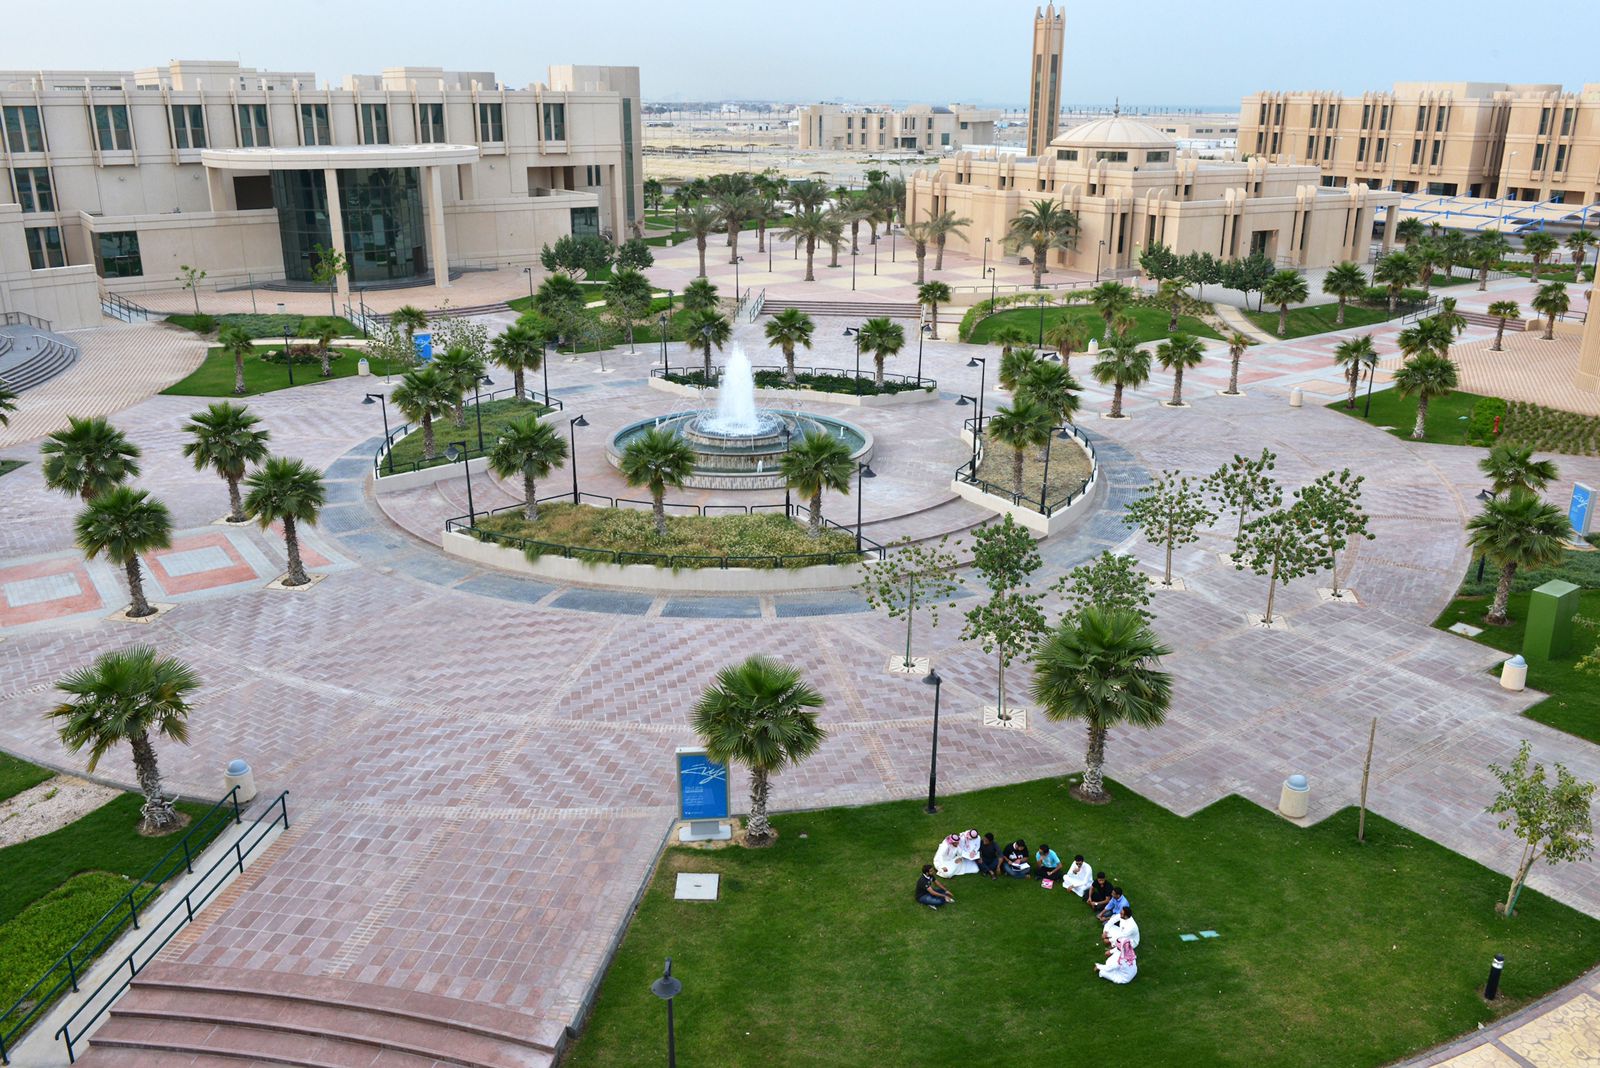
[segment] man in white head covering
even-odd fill
[[[975,866],[980,858],[981,836],[975,829],[968,829],[962,836],[961,842],[958,848],[961,859],[973,862]]]
[[[1064,871],[1061,878],[1061,885],[1065,888],[1081,898],[1085,895],[1093,879],[1093,872],[1091,867],[1080,854],[1075,856],[1072,862]]]
[[[1118,984],[1127,984],[1137,975],[1137,964],[1133,946],[1127,939],[1119,938],[1112,945],[1105,962],[1093,965],[1099,977]]]
[[[945,878],[977,872],[977,861],[964,859],[961,853],[962,836],[958,833],[950,835],[942,841],[933,859],[933,863],[938,875]]]

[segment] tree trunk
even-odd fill
[[[1111,418],[1117,419],[1122,417],[1123,384],[1119,382],[1114,385],[1113,399],[1111,413]]]
[[[139,559],[136,553],[130,555],[124,566],[130,595],[130,605],[127,615],[134,618],[143,617],[153,614],[154,610],[149,604],[143,590]]]
[[[1019,499],[1023,494],[1024,460],[1024,450],[1019,447],[1014,447],[1013,465],[1014,492]]]
[[[820,484],[812,495],[810,500],[809,533],[811,537],[820,537],[822,530],[822,490]]]
[[[930,304],[932,330],[930,335],[933,340],[939,340],[938,335],[938,303],[934,302]]]
[[[706,254],[707,244],[704,236],[697,236],[697,248],[699,263],[699,270],[698,277],[703,279],[707,277],[706,270]]]
[[[1235,396],[1238,392],[1238,377],[1242,353],[1232,355],[1231,359],[1230,378],[1228,393]]]
[[[143,829],[147,832],[162,832],[174,826],[177,821],[175,812],[163,796],[161,777],[156,757],[147,734],[140,732],[129,737],[137,780],[146,800],[141,812]]]
[[[1277,332],[1280,337],[1284,336],[1286,332],[1286,323],[1288,308],[1288,304],[1280,305],[1280,315]]]
[[[229,520],[236,523],[243,522],[246,518],[243,512],[242,500],[240,492],[238,478],[232,475],[225,475],[225,480],[228,487],[230,503],[230,509]]]
[[[1100,800],[1106,797],[1104,785],[1104,766],[1106,731],[1097,721],[1091,720],[1088,729],[1088,743],[1085,760],[1085,769],[1081,792],[1084,797],[1091,800]]]
[[[1042,276],[1044,265],[1036,247],[1032,265],[1033,287],[1035,290],[1042,288]]]
[[[746,826],[747,841],[763,845],[773,837],[773,831],[767,816],[767,805],[770,788],[768,772],[763,768],[752,767],[750,771],[750,811]]]
[[[1533,864],[1538,860],[1541,853],[1530,845],[1525,845],[1519,864],[1511,882],[1504,908],[1504,914],[1508,917],[1514,915],[1514,904],[1519,895]]]
[[[1359,379],[1359,364],[1353,364],[1346,373],[1348,387],[1346,409],[1353,409],[1356,404],[1356,398]]]
[[[704,359],[703,382],[706,387],[710,388],[712,384],[712,380],[711,343],[702,339],[704,344]]]
[[[913,667],[912,648],[914,614],[916,605],[915,588],[915,574],[907,574],[907,598],[906,613],[907,619],[905,655],[903,665],[908,671]]]
[[[424,459],[431,460],[436,457],[436,445],[431,413],[425,412],[422,418],[422,426],[424,438]]]
[[[860,220],[856,219],[851,221],[851,247],[852,255],[857,255],[859,252],[859,232]]]
[[[1501,317],[1498,321],[1497,330],[1494,342],[1491,350],[1496,352],[1503,351],[1503,336],[1506,326],[1507,319]]]
[[[234,353],[235,376],[234,393],[238,395],[244,395],[247,390],[245,379],[244,357],[242,353]]]
[[[837,268],[840,266],[839,262],[840,244],[835,244],[830,242],[830,262],[829,266],[832,268]]]
[[[1345,322],[1346,299],[1343,297],[1339,297],[1336,318],[1336,326],[1343,326]]]
[[[1337,600],[1340,596],[1340,591],[1338,583],[1338,574],[1337,549],[1330,549],[1331,575],[1330,579],[1332,596]],[[1330,528],[1330,544],[1332,544],[1331,538],[1332,532]]]
[[[1479,292],[1486,291],[1489,271],[1488,267],[1481,268],[1480,279],[1478,288]]]
[[[1486,619],[1490,623],[1503,624],[1508,621],[1507,608],[1513,580],[1517,567],[1516,563],[1507,563],[1502,566],[1494,598]]]
[[[652,486],[652,509],[654,517],[656,533],[659,537],[665,537],[667,532],[666,527],[664,505],[664,485],[659,487]]]
[[[1396,288],[1391,287],[1389,291],[1388,308],[1389,315],[1392,317],[1396,311],[1399,292]]]
[[[331,377],[330,359],[331,357],[331,348],[324,346],[320,352],[320,377]]]
[[[524,514],[528,522],[538,522],[538,509],[536,487],[536,483],[530,469],[525,468],[523,474],[525,502]]]
[[[878,352],[874,357],[874,386],[881,389],[884,383],[884,355]]]
[[[523,369],[519,367],[513,371],[514,387],[515,396],[518,401],[525,399],[524,391],[525,381],[525,373]]]
[[[1418,407],[1412,435],[1412,440],[1422,440],[1425,435],[1425,423],[1428,404],[1428,398],[1419,395]]]
[[[305,585],[309,580],[304,569],[301,559],[294,517],[286,516],[282,519],[288,565],[288,572],[283,584],[287,586],[296,586]]]
[[[465,429],[467,423],[465,413],[465,405],[464,401],[454,406],[454,424],[457,429]]]
[[[785,358],[785,383],[792,386],[796,384],[796,376],[794,359],[795,355],[793,343],[785,343],[783,350]]]
[[[916,249],[917,271],[917,285],[920,286],[925,283],[925,269],[926,247],[919,244]]]
[[[1172,564],[1174,552],[1174,541],[1173,534],[1169,529],[1165,543],[1165,565],[1163,585],[1171,587],[1173,583],[1172,572]]]
[[[1179,314],[1177,301],[1176,301],[1169,307],[1169,334],[1177,331]]]
[[[1556,317],[1556,313],[1552,312],[1547,317],[1546,330],[1541,340],[1553,340],[1553,330]]]
[[[946,243],[945,239],[942,237],[936,244],[936,260],[934,268],[935,271],[942,271],[942,264]]]
[[[1281,550],[1274,553],[1273,561],[1269,573],[1269,593],[1265,612],[1263,618],[1263,624],[1270,625],[1272,621],[1272,612],[1274,604],[1276,583]]]
[[[996,711],[997,719],[1003,722],[1011,718],[1007,708],[1005,683],[1006,657],[1004,647],[998,647],[997,652],[997,702]]]
[[[806,257],[806,272],[803,280],[809,282],[815,281],[814,270],[814,263],[815,243],[814,238],[807,237],[805,245]]]
[[[766,243],[765,238],[767,226],[765,218],[759,221],[757,230],[758,238],[758,254],[763,251],[766,251]]]
[[[1175,368],[1174,377],[1174,385],[1171,403],[1174,406],[1181,406],[1182,402],[1182,390],[1183,368],[1179,366]]]
[[[742,222],[737,225],[730,225],[729,232],[729,238],[730,258],[728,262],[733,265],[738,259],[738,238],[739,232],[742,227]],[[737,291],[734,296],[737,298]]]

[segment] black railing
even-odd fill
[[[101,296],[102,313],[126,322],[149,321],[153,313],[148,309],[114,293],[102,291]]]
[[[692,379],[704,376],[704,364],[652,367],[649,376],[671,381],[675,379]],[[937,390],[937,380],[930,378],[885,371],[883,375],[884,381],[904,384],[906,391],[919,388],[928,391]],[[814,366],[808,367],[795,366],[796,375],[839,377],[854,380],[857,376],[856,369]],[[775,372],[781,375],[787,370],[784,364],[752,365],[752,372]],[[809,388],[801,382],[791,386],[781,383],[771,385],[758,383],[756,388],[780,390]],[[859,377],[863,382],[872,383],[875,374],[869,366],[859,371]],[[725,372],[725,365],[713,364],[712,371],[714,378],[719,381]],[[686,381],[679,384],[699,386],[700,382]]]
[[[417,471],[454,462],[441,453],[430,460],[423,459],[392,465],[387,460],[387,455],[398,441],[411,434],[421,432],[421,425],[406,423],[392,430],[376,450],[373,459],[373,470],[376,477]],[[563,401],[525,388],[524,395],[534,402],[545,406],[546,412],[563,410]],[[515,393],[515,387],[509,387],[480,395],[479,400],[484,403],[508,397]],[[436,436],[445,433],[447,425],[449,434],[463,433],[463,429],[436,419],[434,423]],[[484,456],[487,452],[468,446],[467,455],[468,461]],[[472,429],[477,401],[468,405],[468,432]]]
[[[15,1039],[67,989],[78,993],[81,975],[128,926],[138,928],[142,909],[167,881],[183,869],[192,875],[194,857],[203,851],[229,821],[241,822],[236,786],[203,815],[194,820],[183,836],[115,903],[0,1017],[0,1064],[10,1064],[8,1047],[14,1046]]]
[[[1075,438],[1089,456],[1091,468],[1089,476],[1054,500],[1045,499],[1048,485],[1042,485],[1038,495],[1016,493],[1014,485],[1002,486],[979,477],[977,473],[982,464],[985,438],[981,429],[993,416],[985,415],[981,421],[976,417],[969,417],[963,421],[963,428],[975,438],[974,455],[955,472],[955,480],[974,486],[991,495],[1009,499],[1014,506],[1027,508],[1048,517],[1079,500],[1089,491],[1097,476],[1098,463],[1094,444],[1075,424],[1067,423],[1053,428],[1052,436],[1068,434]]]
[[[26,325],[47,331],[52,329],[52,321],[20,311],[0,312],[0,326],[15,325]]]

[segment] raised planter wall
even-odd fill
[[[757,400],[782,405],[799,400],[862,407],[890,407],[924,402],[938,399],[938,392],[923,389],[907,390],[889,394],[867,395],[844,394],[801,389],[781,389],[759,388],[755,390]],[[707,393],[714,395],[716,390],[703,390],[698,387],[669,381],[660,377],[651,377],[648,382],[652,388],[675,395],[698,398]]]
[[[1098,484],[1097,470],[1084,490],[1069,506],[1057,510],[1047,517],[1035,509],[1013,504],[1009,498],[991,494],[974,485],[953,479],[950,489],[961,497],[998,514],[1010,514],[1018,524],[1042,536],[1054,535],[1062,530],[1086,507]]]
[[[460,462],[447,462],[416,470],[398,470],[394,475],[382,474],[374,480],[374,493],[381,496],[402,492],[452,478],[465,478],[461,471]],[[487,457],[480,456],[466,462],[473,477],[479,476],[487,472]],[[384,470],[380,464],[380,473]]]

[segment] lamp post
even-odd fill
[[[571,465],[573,494],[573,502],[576,506],[580,501],[576,463],[575,438],[575,428],[589,425],[581,413],[577,416],[569,419],[569,461]]]
[[[532,266],[524,266],[521,271],[527,276],[528,281],[529,295],[530,301],[534,296],[534,290],[532,270]]]
[[[920,387],[922,381],[923,353],[924,343],[924,339],[932,333],[932,325],[929,323],[923,323],[919,329],[919,341],[917,371],[917,382]]]
[[[791,496],[791,490],[786,476],[785,481],[785,517],[792,515]],[[784,430],[784,435],[785,455],[789,453],[792,430],[788,423],[785,421]]]
[[[875,477],[875,473],[867,463],[858,461],[857,497],[858,511],[855,535],[856,541],[856,552],[860,554],[862,543],[862,483],[865,478]]]
[[[734,267],[735,279],[735,297],[736,303],[740,298],[739,265],[743,260],[743,256],[734,256],[731,261]]]
[[[931,666],[928,675],[923,678],[923,682],[934,687],[933,725],[930,764],[928,799],[925,811],[930,814],[936,814],[939,810],[936,803],[936,787],[940,697],[943,680]]]
[[[284,355],[288,376],[289,385],[294,386],[293,363],[293,356],[290,344],[290,335],[288,329],[285,327],[284,338]]]
[[[990,277],[991,283],[991,314],[994,309],[994,304],[997,297],[997,268],[992,266],[985,269],[985,273]]]
[[[667,1023],[667,1044],[668,1068],[676,1068],[673,1008],[673,999],[682,991],[682,983],[671,975],[672,965],[671,958],[667,958],[662,976],[651,984],[651,992],[666,1003]]]
[[[1486,553],[1480,552],[1476,576],[1476,581],[1479,583],[1483,582],[1486,558]],[[1475,496],[1478,501],[1486,503],[1491,500],[1495,499],[1496,495],[1492,492],[1486,489],[1481,489]]]
[[[854,337],[855,341],[855,394],[859,397],[861,390],[861,374],[860,367],[861,345],[860,329],[847,327],[844,331],[844,335]]]
[[[709,323],[701,329],[706,366],[703,385],[704,388],[711,388],[712,384],[711,377],[711,362],[710,358],[713,332],[713,326]]]
[[[481,400],[479,394],[479,384],[494,386],[492,378],[486,374],[474,378],[474,405],[477,428],[478,448],[480,454],[484,452],[484,443],[481,416]]]
[[[986,275],[988,271],[988,265],[987,261],[989,252],[989,247],[992,241],[991,237],[985,236],[983,243],[983,247],[982,262],[983,274]]]
[[[382,405],[382,412],[388,473],[393,475],[392,456],[392,445],[389,439],[390,432],[387,417],[387,410],[386,399],[382,394],[367,393],[362,403],[367,406],[376,402]]]
[[[1370,407],[1372,394],[1373,382],[1375,377],[1376,363],[1368,368],[1368,384],[1364,408],[1363,416],[1364,420],[1370,417]]]
[[[463,441],[449,443],[446,453],[447,460],[454,462],[459,459],[462,463],[466,479],[469,509],[469,527],[475,528],[475,507],[473,501],[472,487],[470,473],[470,453],[467,447],[467,442]]]
[[[1046,298],[1042,295],[1038,297],[1039,316],[1038,329],[1038,337],[1037,341],[1038,347],[1043,348],[1043,337],[1045,322],[1045,310]]]
[[[1048,487],[1048,477],[1050,462],[1051,447],[1055,434],[1047,435],[1041,487],[1039,511],[1048,518],[1048,512],[1046,512],[1046,498]]]
[[[851,266],[852,272],[851,276],[852,282],[852,291],[856,291],[856,275],[858,250],[853,246],[850,253],[851,259]]]
[[[670,316],[664,311],[659,318],[660,339],[662,360],[662,366],[663,376],[668,372],[668,352],[667,341],[670,324]]]
[[[985,392],[984,382],[986,374],[986,358],[973,356],[968,363],[969,368],[976,365],[980,365],[980,389],[977,399],[977,420],[974,427],[973,444],[973,474],[977,475],[977,443],[983,428]]]
[[[1101,270],[1101,256],[1105,247],[1105,241],[1102,239],[1097,241],[1095,283],[1098,284],[1100,280]]]
[[[878,273],[878,246],[876,242],[872,242],[873,260],[873,274],[875,278]]]
[[[891,262],[897,262],[897,230],[894,224],[890,223],[891,249]]]
[[[547,339],[544,343],[544,357],[541,361],[541,368],[543,376],[543,382],[544,404],[547,409],[551,408],[548,378],[548,368],[551,346],[551,342]]]

